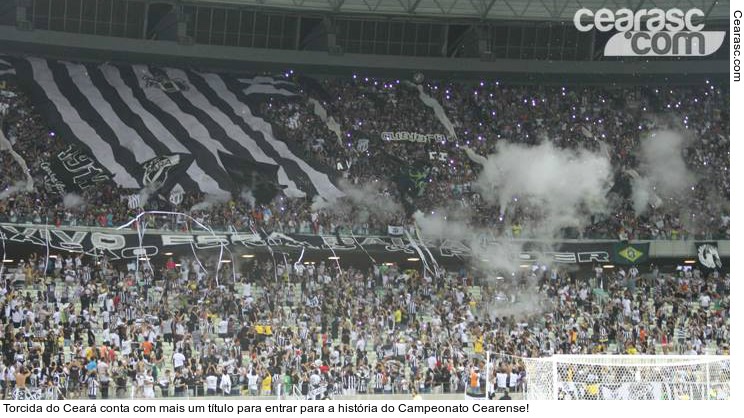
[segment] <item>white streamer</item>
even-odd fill
[[[416,226],[414,226],[417,237],[421,243],[421,245],[429,256],[432,261],[433,267],[434,267],[435,277],[439,276],[440,269],[437,261],[431,253],[424,241],[421,233],[419,228]]]
[[[353,233],[353,229],[351,227],[350,229],[350,233],[356,245],[361,248],[374,264],[377,264],[376,260],[375,260],[357,239]]]
[[[191,216],[181,212],[161,211],[143,211],[130,221],[116,228],[118,230],[120,230],[129,227],[133,223],[138,221],[143,216],[147,214],[164,215],[169,215],[184,216],[192,221],[203,229],[211,233],[212,237],[217,238],[217,236],[211,228],[203,224]],[[190,241],[192,252],[197,262],[203,271],[209,273],[201,262],[196,252],[192,241]],[[225,244],[219,239],[221,250],[225,248]],[[142,244],[140,240],[140,250]],[[218,265],[218,272],[219,270],[219,263]]]
[[[407,238],[408,238],[411,245],[417,252],[418,253],[421,260],[426,271],[436,276],[435,272],[432,271],[427,262],[424,254],[416,243],[413,239],[408,231],[406,229],[405,234]]]

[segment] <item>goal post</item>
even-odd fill
[[[686,399],[703,400],[726,399],[730,398],[730,360],[728,356],[618,355],[557,355],[544,358],[523,358],[526,374],[526,387],[525,398],[535,400],[592,399],[629,399],[633,400]]]

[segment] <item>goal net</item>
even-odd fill
[[[523,359],[527,377],[525,398],[536,400],[572,400],[617,399],[640,400],[685,399],[702,400],[728,399],[730,395],[729,385],[730,379],[730,361],[728,356],[705,356],[619,355],[556,355],[551,357]]]

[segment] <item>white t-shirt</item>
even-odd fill
[[[257,390],[258,386],[257,388],[258,375],[253,374],[249,374],[247,377],[248,385],[250,389],[254,389]]]
[[[223,374],[220,380],[220,388],[222,389],[225,394],[229,394],[231,390],[231,384],[232,384],[230,376],[227,374]]]
[[[502,389],[507,387],[507,381],[508,375],[505,373],[498,373],[496,374],[497,386],[498,388]]]
[[[173,354],[173,359],[174,367],[178,368],[183,366],[185,362],[185,356],[181,353],[178,352]]]
[[[210,375],[206,377],[207,390],[208,389],[215,390],[216,392],[218,379],[217,376],[211,375]]]

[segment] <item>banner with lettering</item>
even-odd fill
[[[415,243],[402,236],[351,236],[287,234],[276,232],[262,234],[246,232],[214,233],[203,231],[188,233],[161,231],[148,232],[140,239],[135,229],[73,227],[49,227],[42,225],[21,225],[10,223],[0,223],[0,236],[7,252],[5,257],[26,256],[31,252],[45,250],[47,243],[52,251],[73,251],[95,256],[105,254],[112,260],[131,259],[141,256],[156,256],[165,252],[188,256],[211,251],[217,254],[222,246],[228,247],[234,255],[244,252],[269,254],[269,251],[301,252],[305,250],[308,254],[319,251],[333,253],[339,256],[368,253],[403,258],[417,255],[419,247],[426,247],[436,258],[451,259],[470,256],[473,252],[468,243],[457,240],[431,240],[426,238]],[[536,241],[521,241],[521,251],[513,252],[513,240],[506,243],[500,240],[484,237],[477,245],[497,251],[501,248],[506,252],[512,253],[515,266],[527,263],[554,263],[592,265],[612,262],[613,243],[600,242],[590,243],[560,242],[548,244]],[[400,232],[400,227],[393,227],[392,232]]]
[[[44,174],[44,181],[48,191],[61,195],[74,191],[78,192],[97,188],[111,180],[111,175],[108,170],[85,152],[71,145],[40,164]]]
[[[381,132],[381,140],[388,142],[394,142],[401,141],[405,142],[428,143],[434,141],[439,142],[443,142],[447,141],[447,136],[443,134],[425,134],[413,132],[401,131],[395,132]]]

